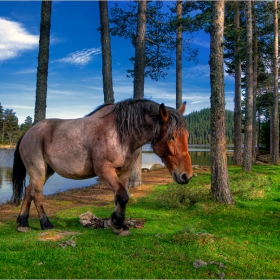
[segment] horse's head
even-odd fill
[[[153,149],[156,154],[160,157],[170,172],[173,178],[177,183],[184,184],[188,183],[193,175],[191,160],[188,150],[188,132],[185,125],[185,121],[182,116],[185,110],[186,103],[182,103],[184,104],[176,111],[176,110],[169,111],[163,104],[160,105],[159,110],[159,114],[160,122],[161,126],[159,135],[156,140],[153,144]]]

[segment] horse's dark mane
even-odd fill
[[[115,104],[111,113],[115,113],[115,122],[121,141],[123,141],[127,136],[132,135],[137,139],[142,133],[146,125],[145,114],[147,114],[153,121],[154,139],[152,140],[152,144],[156,142],[160,133],[161,123],[159,115],[159,104],[150,100],[142,99],[127,99],[129,100],[122,101]],[[185,128],[185,121],[182,115],[176,110],[170,107],[166,107],[169,113],[169,119],[167,129],[166,136],[171,138],[175,129],[177,129],[179,133]],[[103,105],[96,110],[99,110],[107,105]]]
[[[94,110],[85,116],[86,117],[93,115],[95,113],[105,107],[109,105],[113,105],[113,103],[105,103],[107,104],[103,104],[99,106]]]

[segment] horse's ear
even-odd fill
[[[163,103],[162,103],[159,108],[159,115],[163,123],[167,123],[169,118],[169,114],[167,109]]]
[[[186,103],[185,101],[179,108],[178,111],[183,115],[185,111]]]

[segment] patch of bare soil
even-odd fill
[[[67,236],[73,236],[82,233],[67,231],[60,231],[52,230],[48,230],[40,233],[39,234],[38,240],[43,241],[56,241],[65,238]]]
[[[59,192],[53,195],[47,196],[44,197],[44,203],[48,216],[52,216],[56,213],[62,210],[80,206],[90,205],[99,206],[107,205],[113,201],[113,192],[104,184],[100,182],[89,187],[73,189],[63,192]],[[129,189],[130,196],[133,198],[137,198],[142,197],[148,194],[153,190],[155,186],[166,184],[173,181],[169,172],[165,167],[158,170],[148,171],[142,173],[142,185],[135,188]],[[2,204],[0,207],[0,223],[5,221],[16,220],[20,210],[20,206],[16,206],[9,204]],[[37,212],[33,203],[31,203],[30,218],[37,217]],[[200,173],[209,171],[209,167],[197,168],[196,170],[194,167],[194,172]]]

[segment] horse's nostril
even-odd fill
[[[189,179],[187,173],[182,173],[184,174],[181,174],[180,178],[183,183],[188,183]]]

